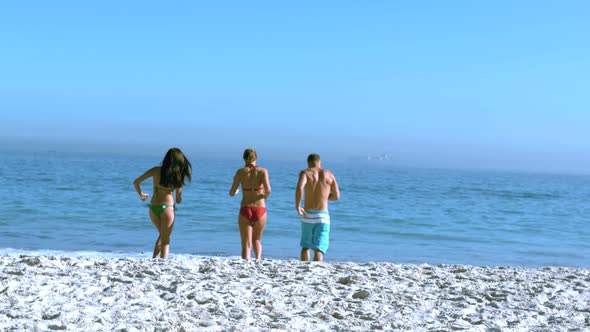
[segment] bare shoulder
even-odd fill
[[[265,168],[257,166],[257,176],[263,178],[268,176],[268,170]]]
[[[161,167],[159,166],[158,166],[151,168],[148,172],[149,176],[153,177],[154,183],[154,187],[157,183],[158,186],[160,182],[161,171]]]
[[[313,174],[313,171],[311,169],[307,168],[308,169],[304,169],[300,171],[300,176],[309,176]]]
[[[310,176],[309,171],[309,169],[304,169],[299,172],[299,182],[302,183],[302,182],[306,182]]]
[[[334,176],[332,172],[330,170],[326,169],[322,169],[322,172],[327,176],[332,176],[332,177]]]
[[[237,169],[235,173],[235,177],[239,177],[243,175],[244,173],[244,168],[241,168]]]
[[[325,169],[322,169],[323,175],[324,178],[331,181],[332,180],[336,179],[335,178],[334,174],[329,170]]]

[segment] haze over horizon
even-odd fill
[[[590,99],[586,90],[590,86],[589,3],[580,0],[561,3],[538,1],[476,3],[465,1],[413,3],[378,1],[366,3],[343,1],[279,3],[269,1],[210,3],[181,2],[170,4],[136,1],[105,1],[94,3],[25,1],[0,5],[0,114],[4,122],[0,137],[0,150],[62,150],[149,154],[160,155],[170,145],[211,157],[240,155],[245,146],[257,148],[262,158],[298,160],[315,151],[326,159],[343,160],[387,153],[398,164],[425,167],[477,168],[590,174]]]

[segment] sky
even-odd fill
[[[261,158],[302,160],[312,151],[325,158],[349,160],[387,153],[397,164],[427,167],[487,168],[590,173],[590,1],[109,1],[4,1],[0,6],[0,150],[31,149],[103,151],[126,153],[161,153],[175,145],[202,158],[240,155],[245,147],[256,147]]]

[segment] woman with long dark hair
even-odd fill
[[[149,215],[152,222],[158,230],[159,235],[154,247],[153,258],[159,257],[164,259],[168,257],[171,233],[173,228],[175,216],[175,203],[179,205],[182,201],[182,189],[185,183],[185,179],[192,180],[191,174],[192,170],[191,164],[179,148],[171,148],[166,154],[160,166],[153,167],[135,180],[134,185],[135,189],[142,201],[146,201],[149,196],[141,190],[140,183],[149,178],[153,178],[153,194],[149,205]],[[174,191],[176,195],[174,199]]]

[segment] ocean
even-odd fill
[[[324,159],[323,166],[335,172],[341,191],[341,200],[329,203],[332,222],[330,248],[325,257],[325,261],[383,262],[533,267],[554,266],[590,268],[590,175],[531,174],[512,172],[406,168],[387,161],[369,161],[333,162]],[[108,156],[75,155],[56,152],[30,153],[0,153],[0,198],[4,207],[0,213],[0,254],[47,254],[150,257],[157,231],[149,220],[147,204],[141,201],[133,188],[132,181],[149,168],[159,164],[162,157]],[[185,255],[234,257],[240,255],[240,241],[237,220],[240,198],[228,196],[234,173],[243,164],[239,156],[232,160],[205,160],[188,156],[193,165],[193,181],[184,188],[183,202],[178,208],[171,243],[171,258]],[[299,259],[300,222],[294,206],[294,192],[299,172],[306,164],[303,156],[302,162],[261,160],[257,164],[268,169],[273,192],[267,203],[268,221],[263,238],[263,258]],[[141,188],[151,194],[152,185],[148,179]]]

